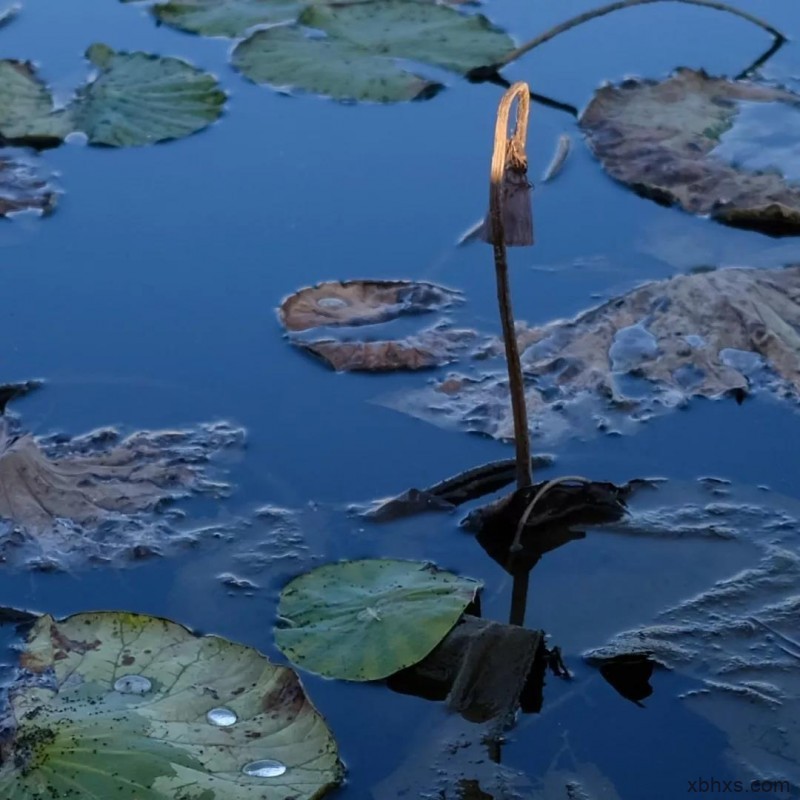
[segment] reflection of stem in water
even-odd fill
[[[511,607],[509,621],[511,625],[523,626],[526,611],[530,572],[537,561],[534,564],[514,571],[512,588]]]

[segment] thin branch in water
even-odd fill
[[[787,40],[782,38],[776,38],[772,43],[769,48],[744,70],[735,77],[735,80],[742,80],[749,77],[772,58],[786,43]]]
[[[776,39],[782,42],[786,41],[787,37],[771,25],[760,18],[716,0],[620,0],[584,13],[553,27],[507,54],[502,60],[493,65],[488,65],[473,71],[478,74],[482,71],[498,70],[559,35],[584,23],[616,11],[636,6],[659,2],[678,2],[710,8],[732,14],[752,23],[766,31]]]
[[[509,379],[515,438],[517,488],[522,489],[532,484],[530,464],[531,460],[530,440],[523,378],[514,322],[508,274],[506,246],[524,246],[533,244],[532,216],[527,175],[527,157],[525,151],[530,101],[530,92],[527,83],[518,82],[508,89],[500,101],[496,122],[490,178],[490,197],[489,212],[484,231],[487,240],[493,245],[498,299]],[[507,139],[508,125],[511,107],[516,99],[517,105],[516,125],[512,137]]]
[[[545,183],[555,178],[562,170],[571,149],[571,137],[567,134],[561,134],[558,140],[555,153],[542,178],[542,183]]]

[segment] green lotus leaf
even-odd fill
[[[481,587],[481,582],[439,570],[431,564],[398,560],[368,559],[325,565],[295,579],[282,592],[278,612],[281,624],[275,634],[277,645],[290,660],[308,670],[330,677],[359,681],[378,680],[416,663],[428,655],[453,627]]]
[[[63,110],[54,110],[52,95],[47,88],[38,78],[31,63],[12,60],[1,60],[0,65],[0,137],[12,142],[39,145],[50,145],[59,143],[73,128],[70,114]]]
[[[505,32],[496,27],[483,15],[466,15],[448,6],[427,2],[412,2],[408,0],[377,0],[368,4],[345,4],[333,6],[312,5],[306,8],[299,18],[300,24],[323,31],[330,37],[376,54],[428,63],[456,72],[465,73],[476,67],[497,62],[514,48],[514,42]]]
[[[305,695],[294,671],[273,664],[253,649],[215,637],[199,637],[167,620],[121,612],[79,614],[60,622],[46,615],[35,621],[20,657],[20,676],[10,690],[9,728],[0,765],[0,796],[5,800],[36,800],[73,797],[92,800],[274,800],[318,798],[341,781],[342,769],[332,735]]]
[[[91,143],[114,146],[135,146],[184,137],[205,128],[221,115],[226,96],[213,76],[177,58],[164,57],[138,52],[115,52],[105,45],[95,43],[87,51],[87,58],[100,70],[97,79],[80,90],[73,105],[73,113],[76,128],[85,132]]]
[[[247,30],[256,25],[295,21],[307,2],[300,0],[175,0],[157,4],[151,8],[153,14],[159,22],[186,31],[206,36],[236,37],[244,35]],[[370,0],[348,0],[352,2],[370,2]],[[312,2],[326,2],[326,0],[312,0]]]
[[[442,88],[441,84],[428,80],[400,67],[396,59],[412,60],[464,73],[477,66],[496,62],[515,46],[509,36],[480,15],[466,15],[449,6],[406,0],[376,0],[376,2],[339,5],[315,4],[306,7],[298,19],[299,25],[325,32],[325,37],[311,36],[298,27],[283,27],[257,31],[235,48],[233,55],[234,66],[253,81],[283,88],[295,88],[338,99],[380,102],[394,102],[431,97]]]
[[[299,89],[340,100],[354,100],[382,103],[419,99],[435,94],[442,86],[398,67],[393,60],[367,52],[346,42],[333,39],[310,38],[300,28],[282,26],[258,31],[236,47],[232,55],[233,66],[254,82],[289,89]]]

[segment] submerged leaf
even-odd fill
[[[73,106],[74,126],[86,133],[90,143],[114,146],[137,146],[183,137],[205,128],[221,115],[226,96],[213,76],[179,59],[140,53],[115,52],[105,45],[95,43],[87,51],[87,57],[100,71],[98,77],[79,92]]]
[[[404,315],[415,315],[448,308],[457,303],[463,302],[463,295],[459,292],[426,282],[358,280],[326,282],[302,289],[285,299],[279,308],[279,317],[282,325],[289,331],[300,331],[322,326],[357,326],[389,321]]]
[[[282,592],[278,613],[283,626],[275,629],[276,644],[290,660],[308,670],[330,677],[359,681],[382,679],[423,659],[450,631],[481,588],[480,582],[439,570],[429,563],[377,559],[354,561],[325,565],[295,579]]]
[[[46,178],[41,175],[41,166],[18,150],[3,148],[0,152],[0,216],[24,210],[34,210],[47,213],[54,208],[56,201],[56,191]]]
[[[257,32],[236,47],[233,54],[234,66],[255,82],[269,84],[279,88],[295,88],[343,100],[394,102],[430,97],[441,89],[441,85],[404,70],[396,64],[396,58],[417,61],[464,74],[478,65],[497,62],[514,47],[513,40],[481,15],[466,15],[446,5],[408,0],[376,0],[368,3],[310,4],[300,15],[298,25],[325,32],[326,37],[311,36],[299,27],[275,27]]]
[[[114,430],[103,430],[76,439],[37,439],[29,434],[13,435],[4,419],[0,441],[0,518],[6,523],[0,527],[0,560],[33,559],[32,566],[61,567],[70,556],[80,555],[83,560],[106,559],[126,553],[136,556],[159,551],[157,541],[169,539],[150,513],[166,501],[193,492],[218,493],[227,487],[207,480],[206,463],[211,453],[240,441],[242,432],[223,423],[185,431],[139,432],[121,441]]]
[[[51,93],[36,75],[32,63],[12,60],[0,60],[0,137],[10,142],[40,146],[50,146],[59,143],[73,128],[69,113],[62,110],[55,110]]]
[[[800,398],[800,266],[776,270],[728,269],[685,275],[645,285],[569,320],[518,331],[531,424],[540,438],[551,441],[567,434],[586,433],[587,420],[602,430],[615,426],[625,430],[631,423],[680,406],[693,397],[743,396],[749,390],[763,388],[794,399]],[[452,375],[431,387],[381,399],[385,405],[441,425],[452,425],[506,439],[514,437],[506,375],[499,370],[478,375]],[[498,355],[502,350],[499,342],[492,351]]]
[[[739,227],[750,228],[778,235],[800,233],[800,186],[784,177],[786,170],[795,166],[786,162],[786,152],[774,147],[780,136],[770,124],[769,139],[758,146],[759,161],[751,164],[732,162],[724,141],[734,133],[742,117],[755,110],[777,106],[783,109],[786,138],[794,143],[797,123],[800,118],[800,95],[766,85],[711,77],[702,72],[683,69],[662,82],[631,80],[601,88],[581,116],[580,124],[593,151],[609,174],[639,193],[663,203],[676,203],[691,213],[711,215],[716,220]]]
[[[0,795],[9,800],[36,800],[43,797],[117,798],[128,800],[280,800],[288,797],[316,799],[341,781],[342,769],[332,735],[305,695],[294,671],[273,664],[253,649],[216,637],[198,637],[168,620],[121,612],[79,614],[60,622],[44,615],[34,624],[20,658],[21,673],[10,691],[10,709],[0,773]]]

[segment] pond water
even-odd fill
[[[448,89],[431,101],[382,107],[338,104],[308,96],[286,97],[247,82],[228,67],[229,43],[156,27],[141,7],[107,0],[26,0],[20,17],[1,31],[2,56],[36,60],[45,79],[65,97],[87,74],[82,53],[91,42],[180,56],[216,74],[230,97],[223,120],[200,134],[169,145],[115,150],[71,144],[43,154],[65,191],[55,214],[43,220],[25,216],[0,224],[0,256],[6,299],[1,325],[4,381],[43,377],[46,387],[12,406],[34,433],[80,433],[107,424],[130,432],[225,419],[247,430],[246,448],[222,464],[235,491],[225,500],[198,499],[181,505],[193,525],[219,525],[267,506],[295,511],[303,545],[251,576],[258,588],[245,592],[219,580],[220,573],[240,574],[236,553],[275,532],[257,524],[235,541],[213,542],[129,568],[77,568],[67,573],[0,571],[0,605],[61,614],[117,607],[158,615],[253,646],[282,662],[271,637],[277,596],[288,578],[326,560],[372,556],[426,559],[484,581],[483,615],[506,619],[512,581],[458,525],[457,515],[430,515],[374,527],[344,512],[347,505],[422,487],[477,464],[512,456],[509,445],[438,429],[371,401],[411,384],[407,375],[337,375],[287,346],[274,312],[281,299],[298,288],[331,278],[426,279],[462,290],[468,302],[455,314],[459,323],[499,333],[490,250],[482,245],[454,249],[454,241],[486,208],[491,137],[500,88],[448,78]],[[623,799],[675,800],[695,778],[732,779],[740,775],[724,733],[678,699],[697,682],[663,670],[653,674],[654,693],[642,709],[619,696],[582,658],[582,653],[752,563],[749,544],[719,552],[713,543],[592,534],[546,556],[533,573],[526,620],[560,645],[574,682],[548,677],[541,715],[525,715],[507,735],[502,763],[534,781],[554,764],[593,764]],[[568,316],[648,281],[706,265],[771,267],[800,260],[800,242],[731,229],[643,200],[609,179],[582,144],[572,115],[533,104],[529,148],[531,177],[542,175],[563,132],[574,142],[562,175],[534,192],[537,245],[510,253],[516,316],[534,324]],[[674,480],[673,500],[696,491],[696,478],[716,475],[742,487],[767,486],[775,495],[798,496],[794,466],[800,447],[800,423],[795,409],[765,395],[742,404],[702,401],[646,424],[635,436],[566,439],[542,476],[581,474],[615,482],[651,475]],[[558,38],[505,70],[508,80],[527,80],[534,91],[581,109],[601,82],[636,75],[659,78],[680,65],[737,75],[769,47],[768,36],[750,24],[714,11],[665,2],[608,16]],[[422,774],[433,730],[452,737],[454,721],[441,705],[393,693],[381,686],[336,683],[300,672],[306,689],[333,729],[349,772],[341,800],[392,796],[396,769]],[[493,0],[484,11],[521,41],[596,4],[583,0],[546,4]],[[800,36],[800,10],[794,0],[741,0],[736,5]],[[800,73],[800,49],[790,41],[764,66],[764,74],[790,84]]]

